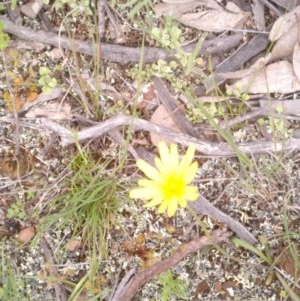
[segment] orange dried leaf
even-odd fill
[[[80,247],[81,245],[81,241],[77,239],[74,239],[70,241],[66,244],[65,248],[69,251],[74,251]]]
[[[27,95],[27,101],[32,102],[37,99],[37,98],[39,94],[35,91],[29,91]]]
[[[24,104],[22,100],[21,99],[20,95],[16,95],[15,97],[12,97],[10,93],[7,91],[6,90],[3,94],[3,98],[6,103],[8,111],[11,112],[15,111],[14,110],[13,101],[15,102],[16,111],[17,111],[21,110]]]

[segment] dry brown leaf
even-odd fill
[[[300,90],[300,83],[297,78],[294,72],[293,67],[289,62],[285,61],[281,61],[276,63],[271,64],[260,70],[256,73],[246,76],[234,84],[227,87],[232,90],[239,88],[243,93],[292,93]]]
[[[171,15],[174,17],[179,17],[186,12],[190,11],[200,6],[205,4],[207,1],[205,0],[203,1],[189,1],[185,3],[181,1],[182,2],[176,2],[162,3],[156,4],[154,8],[155,12],[158,16],[164,16]]]
[[[264,68],[265,64],[265,58],[260,58],[252,65],[249,68],[241,70],[231,72],[221,73],[217,73],[217,75],[222,77],[225,79],[236,79],[241,78],[246,76],[250,76],[252,74],[257,72],[263,68]]]
[[[152,116],[150,121],[156,124],[167,127],[178,132],[180,132],[170,115],[170,114],[167,110],[163,105],[160,105],[155,111]],[[163,138],[155,134],[151,133],[150,134],[150,138],[153,145],[157,146],[160,141],[165,141],[166,143],[170,143]]]
[[[26,243],[28,242],[35,236],[36,232],[35,227],[31,226],[26,228],[25,228],[20,231],[18,235],[18,240],[22,242],[22,243]]]
[[[272,42],[276,42],[271,52],[266,58],[266,63],[291,55],[293,53],[295,45],[298,43],[299,37],[298,29],[300,17],[300,6],[295,8],[295,9],[288,13],[283,15],[277,19],[272,27],[271,31],[269,35],[269,40]]]
[[[53,48],[48,54],[49,58],[51,58],[53,60],[59,59],[63,57],[63,53],[61,49],[59,48]]]
[[[265,8],[264,4],[260,1],[258,0],[254,0],[252,6],[253,17],[255,25],[258,31],[264,31],[266,30],[265,25]]]
[[[20,10],[22,13],[30,18],[35,19],[42,8],[43,6],[43,1],[41,0],[32,0],[27,3],[21,6],[20,9]]]
[[[279,112],[280,110],[285,115],[300,116],[300,108],[299,103],[300,99],[286,100],[280,101],[282,100],[276,100],[268,101],[270,100],[261,99],[259,102],[261,108],[265,108],[275,114]]]
[[[23,110],[27,110],[32,107],[39,103],[51,100],[57,98],[59,98],[62,94],[63,92],[61,88],[55,87],[57,88],[53,88],[50,93],[46,93],[44,92],[40,93],[36,99],[32,102],[28,102],[24,105]]]
[[[250,14],[241,10],[238,6],[231,2],[228,2],[225,8],[221,6],[214,1],[209,1],[206,5],[208,9],[204,11],[195,13],[188,13],[181,16],[178,21],[188,26],[196,28],[200,30],[211,32],[222,32],[227,29],[235,28],[242,24]]]
[[[274,42],[278,40],[280,38],[286,35],[289,35],[292,28],[293,28],[298,25],[297,17],[300,13],[300,5],[290,12],[283,15],[277,19],[272,27],[272,28],[269,35],[269,40]]]
[[[69,120],[72,118],[71,111],[71,106],[68,104],[61,104],[56,102],[54,103],[48,103],[44,106],[42,107],[38,107],[28,111],[29,112],[25,114],[26,118],[34,118],[45,117],[54,120]]]
[[[295,46],[298,42],[298,31],[297,26],[295,26],[290,29],[289,33],[283,36],[279,39],[276,42],[272,50],[268,55],[265,60],[266,60],[266,63],[279,59],[286,57],[292,54]]]
[[[299,6],[289,13],[286,14],[277,19],[273,26],[269,35],[269,41],[275,42],[274,46],[272,50],[265,58],[261,58],[256,61],[253,65],[246,69],[233,72],[223,73],[217,74],[225,78],[241,78],[255,73],[259,70],[265,65],[271,62],[288,56],[292,54],[296,44],[297,46],[299,38],[298,29],[298,17],[300,21],[300,6]],[[297,57],[293,60],[296,61]]]

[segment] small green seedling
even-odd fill
[[[42,89],[42,91],[46,93],[50,93],[51,92],[53,88],[57,86],[57,79],[51,76],[51,72],[49,68],[44,66],[41,66],[39,69],[39,76],[40,74],[39,84],[41,85]]]
[[[167,301],[171,299],[172,297],[176,297],[181,300],[186,300],[187,298],[187,293],[186,291],[187,287],[187,283],[179,279],[174,277],[171,271],[170,270],[166,272],[161,274],[158,278],[159,281],[162,286],[161,296],[161,300],[163,301]]]
[[[23,201],[19,199],[17,199],[17,201],[10,206],[7,211],[7,218],[16,218],[23,219],[26,215],[25,209],[24,206]]]
[[[0,51],[1,51],[7,47],[9,42],[9,36],[5,33],[3,32],[4,24],[0,22]]]
[[[235,89],[231,90],[232,89],[227,89],[226,91],[226,95],[230,97],[235,97],[242,100],[242,101],[246,101],[250,99],[250,98],[249,94],[242,92],[242,85],[239,83],[238,82],[235,86]]]

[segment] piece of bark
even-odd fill
[[[215,88],[214,87],[218,86],[225,81],[224,77],[218,76],[218,73],[224,73],[237,70],[242,67],[244,63],[245,63],[258,54],[264,50],[265,50],[268,44],[268,36],[265,34],[258,34],[249,42],[244,43],[231,55],[225,60],[216,67],[214,71],[214,76],[211,76],[205,79],[205,85],[208,93]]]
[[[159,261],[135,274],[133,273],[133,269],[129,271],[130,275],[126,274],[123,279],[127,280],[119,282],[121,285],[109,299],[111,301],[128,301],[132,299],[140,288],[147,282],[161,273],[166,271],[175,266],[179,263],[187,256],[193,253],[197,252],[207,246],[212,245],[218,244],[227,240],[231,236],[231,232],[230,232],[225,228],[212,231],[210,235],[201,237],[193,240],[180,246],[178,249],[173,252],[171,256],[163,260]]]
[[[198,137],[198,133],[197,131],[192,124],[186,117],[183,110],[180,108],[176,102],[176,99],[171,95],[162,79],[155,76],[151,77],[155,89],[160,100],[169,113],[174,122],[181,132],[190,135],[194,137]]]
[[[265,26],[265,13],[264,4],[258,0],[254,0],[252,6],[252,10],[253,14],[254,22],[256,26],[257,30],[261,31],[265,31],[266,27]]]
[[[55,46],[93,56],[97,53],[97,46],[91,42],[76,40],[72,40],[67,37],[52,32],[48,32],[41,30],[36,31],[22,26],[18,26],[4,17],[0,15],[0,21],[4,23],[3,31],[13,35],[22,39],[45,43]],[[101,58],[103,59],[120,63],[139,62],[141,58],[141,51],[144,50],[144,62],[154,62],[158,60],[168,60],[175,58],[174,54],[163,49],[147,47],[141,48],[135,48],[117,45],[101,43]]]
[[[44,10],[45,9],[41,9],[38,15],[45,30],[47,31],[51,31],[53,29],[52,26],[52,25],[49,19]]]
[[[270,1],[266,0],[258,0],[262,3],[275,13],[277,16],[281,16],[283,12],[283,10],[275,8],[277,7],[273,5]]]
[[[300,116],[300,107],[299,105],[300,99],[286,100],[280,100],[260,99],[259,101],[260,107],[266,111],[270,114],[279,113],[283,116],[289,115],[294,116]]]
[[[221,53],[228,51],[227,50],[235,47],[238,46],[243,38],[243,34],[241,33],[238,33],[234,34],[225,36],[221,35],[216,38],[209,40],[204,41],[201,48],[199,52],[200,56],[208,53],[210,54]],[[191,53],[193,52],[195,48],[197,43],[193,43],[182,47],[181,48],[184,52]]]
[[[41,10],[43,6],[43,1],[41,0],[30,0],[30,1],[20,6],[20,11],[26,16],[32,19],[36,19],[37,16]]]
[[[300,5],[300,0],[273,0],[271,1],[282,7],[287,11],[293,10],[296,6]]]
[[[13,10],[11,3],[7,3],[6,6],[7,6],[8,14],[10,21],[14,22],[16,24],[21,25],[22,23],[22,17],[18,6],[16,6]]]
[[[178,127],[176,123],[173,119],[170,112],[167,109],[163,104],[160,104],[153,113],[151,117],[150,122],[169,128],[174,131],[179,132],[177,133],[181,132]],[[167,145],[171,145],[171,141],[168,141],[160,136],[156,134],[150,132],[150,138],[151,142],[153,145],[158,146],[159,142],[163,140]]]
[[[64,146],[87,139],[92,139],[101,136],[111,130],[123,126],[129,126],[133,130],[140,130],[157,133],[158,134],[173,142],[188,146],[194,143],[197,150],[202,153],[210,156],[233,157],[237,156],[237,152],[227,143],[213,143],[201,140],[185,134],[175,132],[167,128],[157,125],[145,120],[124,114],[119,114],[103,122],[99,122],[98,124],[80,131],[76,134],[72,131],[55,122],[42,118],[41,121],[42,126],[55,132],[61,137],[61,143]],[[300,139],[289,138],[282,141],[269,141],[249,142],[236,144],[237,149],[242,153],[249,155],[255,155],[273,152],[279,152],[283,150],[300,150]],[[5,122],[14,122],[6,118],[0,118],[0,121]]]
[[[238,6],[244,11],[249,11],[251,10],[251,6],[248,0],[232,0],[230,1],[234,3]]]
[[[54,46],[76,51],[84,54],[93,56],[97,51],[96,47],[91,42],[76,40],[71,40],[67,37],[58,34],[53,32],[47,32],[42,30],[36,31],[16,24],[8,20],[6,17],[0,16],[0,21],[4,23],[3,31],[25,40],[49,44]],[[124,64],[128,62],[139,62],[141,58],[141,51],[143,51],[144,62],[154,62],[160,60],[164,60],[169,61],[176,58],[174,52],[168,51],[164,49],[147,47],[141,48],[133,48],[120,45],[116,45],[101,43],[101,59],[108,60]],[[228,37],[221,39],[209,41],[204,41],[202,46],[203,50],[199,50],[201,54],[206,53],[215,53],[225,51],[238,44],[242,37],[239,33],[230,38]],[[195,46],[193,44],[188,46],[184,46],[183,50],[187,48],[189,52],[192,52]]]

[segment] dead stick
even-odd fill
[[[0,16],[0,21],[4,23],[3,31],[13,35],[21,39],[43,43],[46,43],[54,46],[77,51],[87,55],[92,55],[97,54],[97,45],[93,45],[93,43],[79,40],[72,41],[67,37],[63,36],[59,37],[57,33],[43,31],[43,30],[36,31],[23,26],[18,25],[12,22],[7,18],[3,16]],[[117,45],[101,43],[101,59],[109,60],[120,63],[135,62],[139,62],[141,57],[141,51],[144,51],[143,57],[145,62],[154,62],[160,60],[170,61],[175,59],[174,53],[171,52],[164,49],[147,47],[139,48],[126,47],[121,45]],[[215,53],[224,52],[229,49],[238,45],[243,36],[243,35],[239,33],[230,36],[220,37],[210,40],[204,42],[200,51],[201,54],[208,53]],[[191,44],[182,47],[182,50],[188,53],[193,52],[197,44]]]
[[[209,216],[227,225],[229,229],[236,233],[237,236],[251,244],[257,243],[257,239],[240,223],[232,218],[228,215],[221,211],[212,204],[205,198],[201,196],[194,202],[189,202],[188,206],[196,213],[199,214],[204,214]]]
[[[0,21],[4,23],[3,31],[11,34],[22,39],[43,43],[46,43],[54,46],[76,51],[84,54],[93,56],[97,54],[97,45],[95,45],[91,42],[77,40],[73,41],[68,37],[64,36],[60,36],[56,33],[52,32],[48,32],[41,30],[36,31],[25,27],[17,25],[6,18],[0,15]],[[134,62],[139,62],[140,58],[141,48],[126,47],[121,45],[117,45],[101,43],[101,58],[107,60],[121,63]],[[144,55],[144,62],[153,62],[159,60],[169,60],[174,57],[174,54],[162,49],[157,48],[143,47]]]
[[[186,243],[181,246],[168,258],[164,260],[155,263],[149,267],[139,272],[134,276],[130,278],[126,284],[122,284],[123,286],[122,290],[117,290],[113,297],[110,301],[128,301],[132,299],[140,287],[153,278],[162,273],[175,266],[184,258],[192,253],[194,253],[207,246],[217,244],[227,240],[231,236],[231,232],[230,232],[226,228],[222,229],[218,229],[213,231],[209,237],[204,236]]]
[[[197,150],[205,155],[227,157],[236,157],[236,152],[226,143],[212,143],[204,141],[186,134],[176,132],[166,127],[161,126],[139,118],[124,114],[119,114],[105,121],[97,123],[98,124],[82,130],[77,133],[62,126],[57,123],[45,118],[41,119],[42,124],[47,128],[59,134],[63,146],[88,139],[92,139],[101,136],[111,130],[121,126],[128,126],[134,130],[141,130],[155,133],[170,141],[178,143],[188,147],[191,144],[195,144]],[[300,139],[290,138],[283,141],[266,141],[242,143],[236,145],[240,150],[240,151],[248,155],[254,155],[285,150],[300,150]]]

